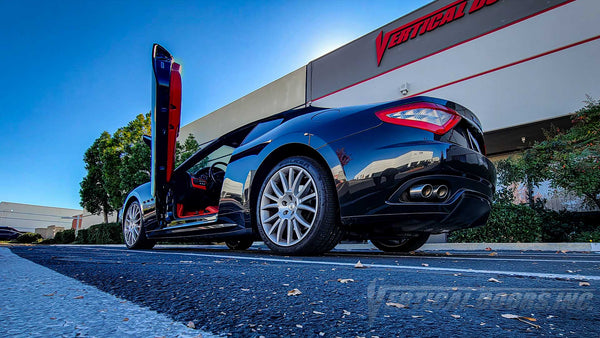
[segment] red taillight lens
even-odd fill
[[[461,117],[453,110],[437,104],[426,102],[421,102],[390,108],[376,112],[376,116],[381,120],[388,123],[413,127],[430,131],[436,134],[441,135],[447,132],[451,129],[460,121]]]

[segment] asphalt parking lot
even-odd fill
[[[196,329],[221,335],[266,337],[285,336],[367,337],[465,335],[497,336],[501,335],[598,336],[600,268],[600,254],[587,252],[473,251],[424,252],[402,255],[385,254],[368,248],[340,246],[328,255],[313,257],[286,257],[273,255],[262,246],[257,245],[246,251],[231,251],[222,246],[162,247],[148,251],[129,251],[121,247],[83,246],[26,246],[12,247],[12,251],[18,255],[115,296],[155,311],[183,324],[193,323]],[[359,259],[363,267],[355,267]]]

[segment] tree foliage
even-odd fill
[[[151,114],[139,115],[125,126],[120,128],[111,136],[108,132],[104,131],[87,150],[84,156],[85,167],[88,172],[80,184],[81,206],[93,214],[104,214],[104,222],[108,224],[108,214],[120,208],[127,194],[136,187],[151,180],[151,149],[142,140],[143,135],[151,135]],[[190,133],[182,145],[177,142],[176,155],[176,165],[180,164],[195,153],[201,147]]]
[[[596,101],[588,97],[585,107],[572,114],[572,127],[566,131],[555,129],[546,132],[546,140],[537,143],[531,148],[525,151],[519,159],[506,161],[500,164],[505,169],[506,177],[500,177],[501,181],[508,183],[521,181],[526,184],[538,186],[543,182],[548,181],[553,188],[560,188],[584,198],[587,202],[600,208],[600,101]]]

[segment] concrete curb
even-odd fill
[[[421,251],[485,251],[489,249],[496,251],[548,251],[552,252],[561,251],[600,252],[600,243],[577,243],[565,242],[563,243],[428,243],[419,249]],[[377,251],[379,250],[370,243],[346,243],[337,245],[335,250],[372,250]],[[156,248],[189,249],[204,249],[211,248],[228,249],[223,245],[167,245],[164,244],[155,246]],[[123,244],[100,245],[90,244],[83,245],[79,244],[56,244],[56,246],[105,247],[114,247],[126,249]],[[269,249],[261,242],[255,242],[253,248]]]
[[[429,243],[431,244],[426,244],[419,250],[438,251],[447,250],[470,251],[481,251],[490,248],[494,250],[523,251],[572,251],[595,252],[600,252],[600,243]]]

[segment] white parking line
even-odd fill
[[[449,255],[451,256],[428,256],[416,255],[412,256],[404,255],[385,255],[379,257],[396,258],[415,258],[434,259],[457,260],[492,260],[496,261],[500,260],[505,261],[512,261],[535,262],[542,262],[577,263],[595,263],[600,264],[600,260],[591,260],[553,259],[537,259],[515,258],[503,257],[499,255],[493,257],[488,255],[480,257],[464,257]],[[360,255],[360,253],[357,253],[351,256],[360,257],[372,257],[368,255]],[[350,256],[350,253],[345,253],[341,256]]]
[[[600,276],[592,275],[587,275],[559,274],[513,271],[491,270],[481,270],[458,268],[453,268],[431,267],[403,265],[373,264],[363,264],[366,266],[372,268],[398,269],[407,270],[432,271],[436,271],[457,273],[458,272],[463,273],[505,275],[509,276],[532,277],[554,279],[581,280],[600,280]],[[170,255],[191,256],[202,257],[231,259],[255,261],[290,263],[301,264],[340,266],[349,266],[354,267],[354,263],[335,262],[312,260],[302,260],[279,258],[257,257],[237,256],[233,255],[213,254],[187,253],[152,251],[134,251],[123,249],[105,249],[96,247],[92,249],[119,251],[133,253],[157,254]]]

